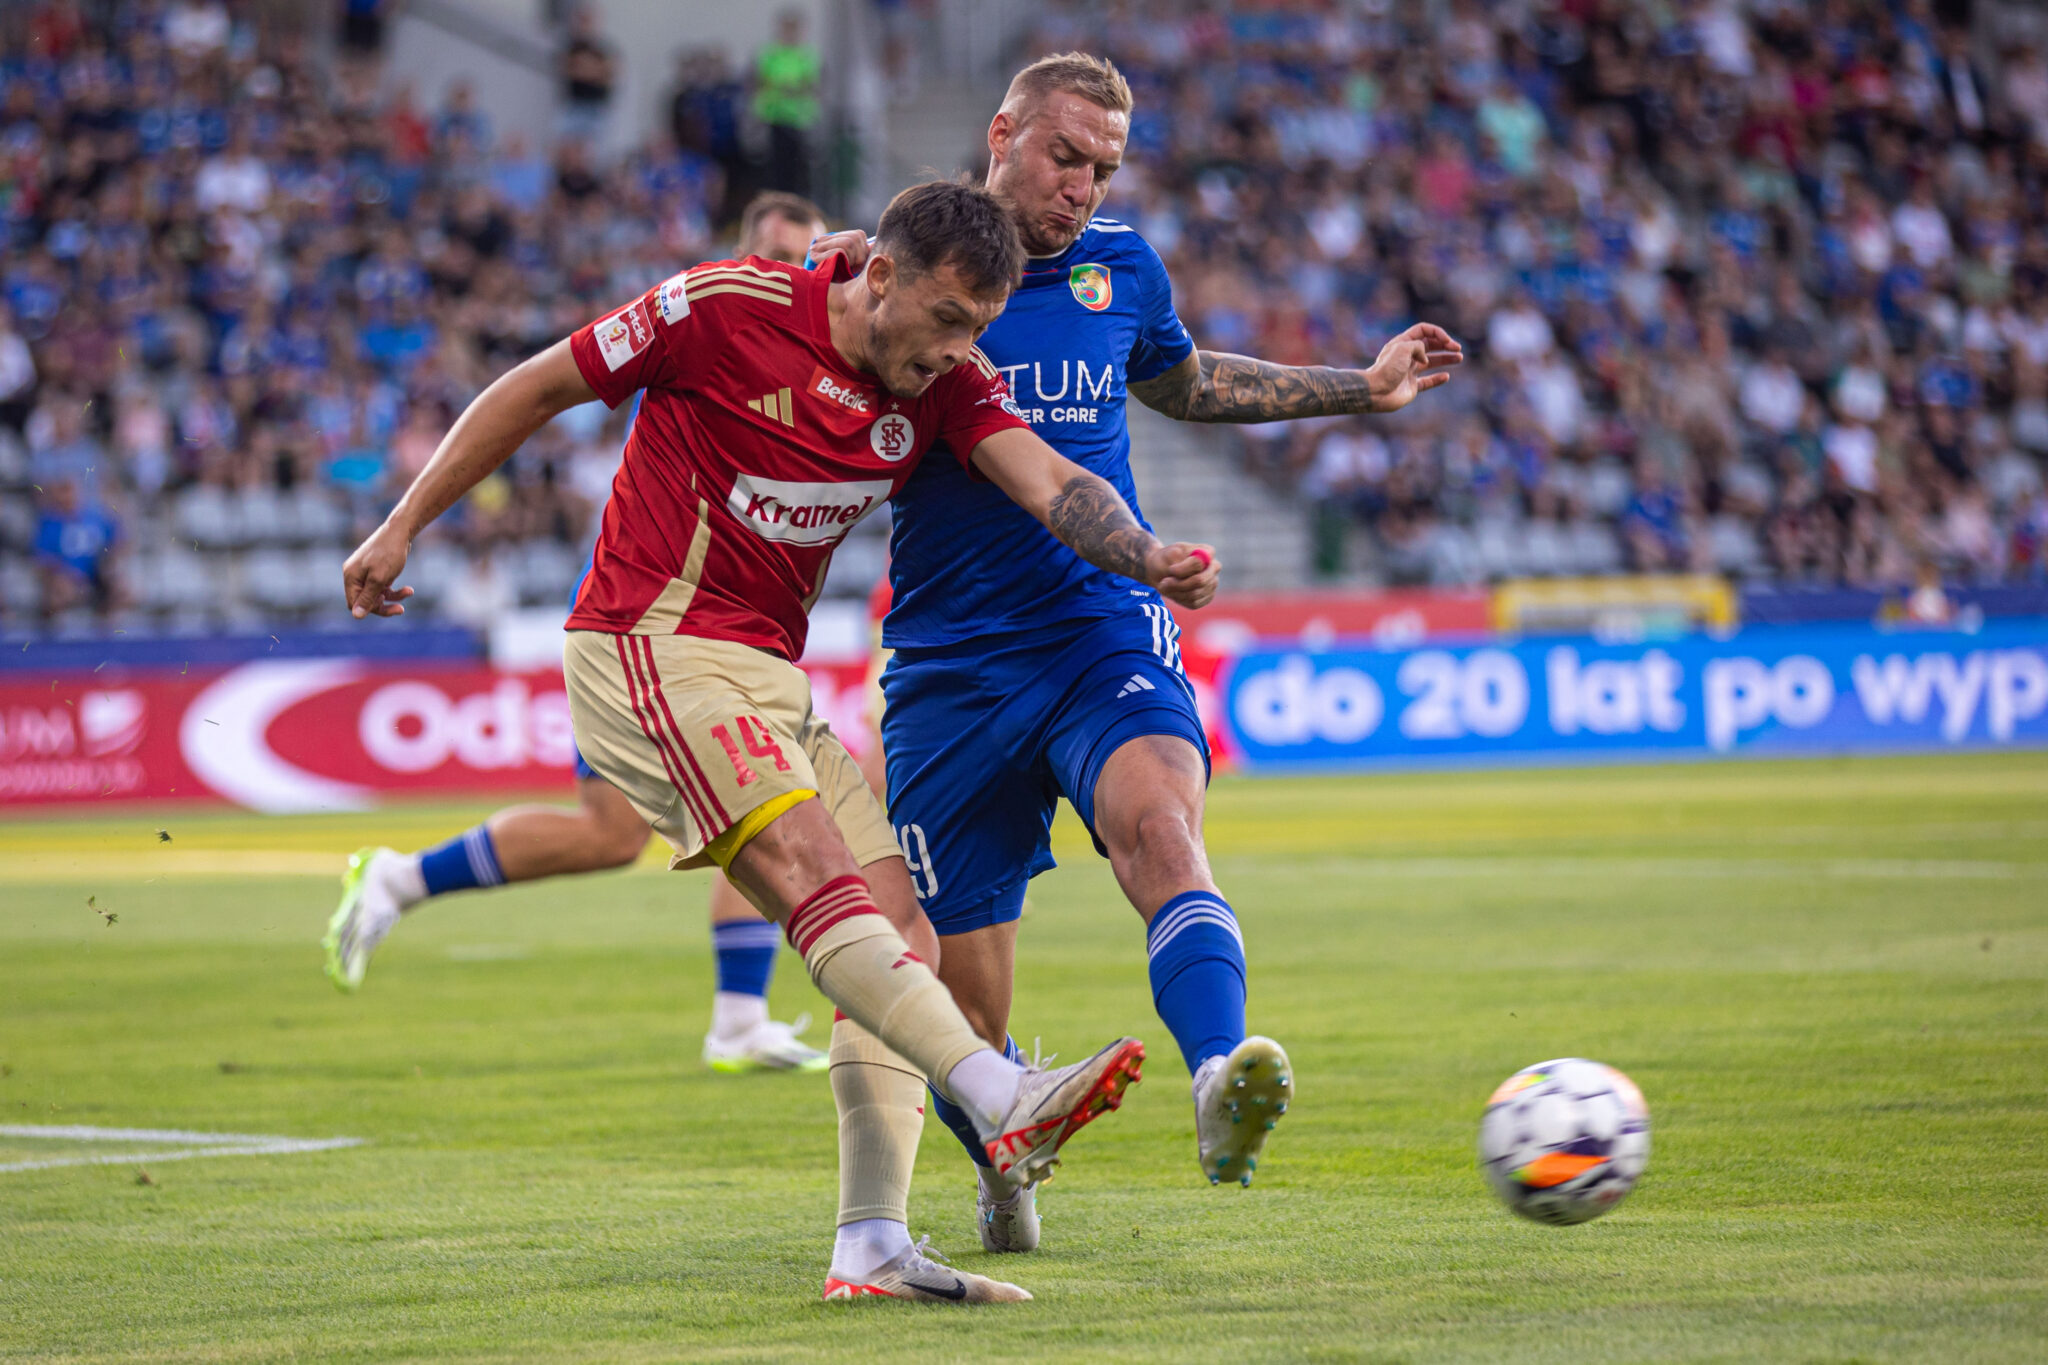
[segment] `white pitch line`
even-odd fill
[[[0,1173],[100,1164],[124,1164],[147,1161],[160,1162],[215,1156],[288,1154],[332,1150],[363,1145],[363,1138],[302,1139],[270,1135],[191,1132],[183,1130],[133,1129],[54,1125],[0,1125],[0,1136],[52,1140],[144,1142],[171,1144],[206,1144],[179,1149],[112,1155],[78,1155],[0,1165]]]

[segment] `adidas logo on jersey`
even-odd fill
[[[1146,692],[1156,690],[1155,685],[1142,675],[1134,674],[1115,696],[1119,699],[1141,692]]]
[[[785,387],[776,392],[746,402],[749,409],[762,414],[791,428],[795,425],[791,388]]]

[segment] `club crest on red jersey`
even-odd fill
[[[1072,267],[1069,278],[1070,288],[1077,301],[1090,311],[1101,312],[1110,306],[1112,299],[1111,273],[1108,267],[1097,263],[1082,263]]]
[[[906,458],[914,448],[915,436],[913,424],[901,412],[888,412],[876,420],[869,431],[871,448],[878,457],[893,463]]]

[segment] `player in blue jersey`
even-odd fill
[[[430,898],[452,892],[625,867],[637,860],[653,833],[627,799],[586,764],[578,753],[575,764],[578,804],[574,808],[540,805],[511,807],[437,846],[410,854],[374,847],[351,856],[342,898],[325,939],[327,974],[344,991],[359,987],[371,954],[403,914]],[[711,1024],[704,1041],[702,1060],[715,1071],[731,1074],[761,1069],[825,1070],[828,1055],[801,1040],[803,1020],[791,1023],[770,1019],[766,997],[783,938],[719,873],[713,872],[709,914],[716,975]],[[750,201],[742,215],[739,253],[795,264],[803,260],[809,241],[828,228],[820,208],[792,194],[765,193]],[[860,761],[879,791],[879,765],[872,745]]]
[[[970,1020],[992,1044],[1007,1042],[1018,915],[1029,878],[1053,866],[1048,835],[1057,800],[1064,795],[1088,827],[1145,926],[1155,1004],[1192,1071],[1200,1166],[1211,1181],[1250,1183],[1263,1142],[1293,1097],[1289,1061],[1276,1041],[1246,1034],[1245,956],[1235,913],[1210,873],[1201,836],[1208,761],[1204,729],[1179,661],[1178,629],[1161,596],[1090,566],[953,460],[927,458],[895,501],[891,577],[896,598],[882,640],[895,654],[883,678],[890,814],[926,912],[940,936],[939,973]],[[1198,349],[1177,317],[1164,265],[1135,229],[1095,215],[1124,156],[1132,95],[1113,65],[1081,53],[1035,61],[1016,76],[988,130],[989,187],[1009,203],[1030,258],[1008,308],[980,340],[1038,434],[1067,457],[1106,480],[1139,512],[1129,465],[1128,396],[1183,421],[1250,422],[1396,409],[1446,381],[1462,350],[1441,328],[1420,324],[1387,343],[1369,370],[1292,367]],[[978,1223],[990,1251],[1031,1249],[1040,1235],[1030,1190],[1015,1191],[984,1163],[964,1113],[935,1096],[935,1109],[964,1140],[981,1170]],[[813,244],[813,256],[844,249],[859,262],[866,239],[845,232]]]

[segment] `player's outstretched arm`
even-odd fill
[[[401,615],[412,588],[393,586],[406,563],[410,545],[419,532],[499,466],[540,427],[567,408],[596,399],[564,340],[517,366],[494,382],[467,407],[382,525],[344,562],[344,590],[353,617]]]
[[[1364,370],[1285,366],[1235,354],[1199,351],[1156,378],[1130,383],[1130,393],[1148,406],[1169,416],[1186,421],[1250,423],[1305,417],[1389,412],[1405,406],[1419,394],[1449,381],[1449,369],[1463,363],[1462,346],[1440,327],[1421,322],[1385,344],[1371,368]]]
[[[1215,596],[1219,568],[1213,547],[1180,542],[1163,544],[1137,521],[1114,486],[1064,457],[1027,429],[1009,429],[992,434],[975,447],[972,457],[975,467],[1085,561],[1158,589],[1168,599],[1191,608],[1206,606]]]

